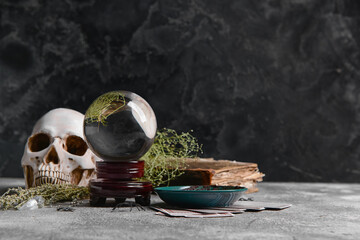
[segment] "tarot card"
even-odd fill
[[[197,218],[207,218],[226,217],[230,217],[234,216],[233,214],[229,212],[215,213],[205,213],[190,211],[186,209],[168,209],[150,206],[150,208],[151,208],[164,214],[168,216],[175,217]]]
[[[271,210],[280,210],[291,207],[292,205],[293,204],[281,203],[264,202],[250,201],[240,201],[236,203],[235,204],[235,205],[230,207],[235,207],[233,206],[244,208],[251,211],[252,210],[262,210],[266,209]]]

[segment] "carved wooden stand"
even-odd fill
[[[152,190],[152,186],[150,182],[143,182],[134,180],[132,179],[144,177],[144,161],[132,160],[133,161],[113,162],[96,162],[97,179],[91,180],[90,183],[90,206],[103,206],[105,203],[107,198],[115,198],[116,204],[124,202],[128,198],[135,198],[135,202],[141,205],[146,206],[150,204],[150,195]]]

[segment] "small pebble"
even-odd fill
[[[74,210],[74,208],[70,207],[61,207],[61,206],[57,208],[57,211],[64,211],[73,212]]]

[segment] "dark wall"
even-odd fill
[[[117,1],[85,1],[0,0],[0,176],[22,176],[20,162],[25,142],[36,120],[52,108],[65,107],[84,112],[93,100],[104,92],[120,89],[133,91],[144,97],[152,106],[157,116],[159,127],[167,127],[182,131],[194,130],[194,134],[203,145],[204,156],[217,158],[256,162],[266,175],[266,181],[360,181],[360,55],[360,6],[358,1],[316,1],[312,0],[292,1],[223,1],[173,1]]]

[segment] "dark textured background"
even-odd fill
[[[203,156],[256,162],[266,175],[265,181],[360,181],[360,84],[359,79],[360,1],[316,1],[312,0],[276,1],[197,1],[193,0],[185,1],[114,1],[86,0],[80,1],[0,0],[0,176],[22,176],[20,162],[25,142],[36,120],[52,108],[65,107],[83,112],[96,97],[107,91],[120,89],[133,91],[147,99],[157,115],[159,127],[167,127],[182,131],[194,130],[194,134],[203,145]]]

